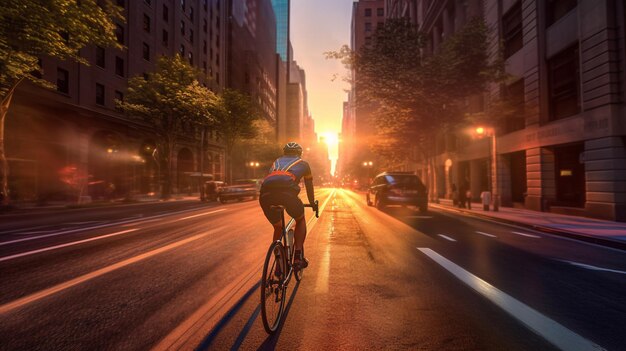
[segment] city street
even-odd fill
[[[76,211],[0,217],[0,350],[107,349],[111,350],[192,349],[361,350],[365,349],[458,350],[620,350],[626,343],[626,252],[437,209],[422,214],[410,208],[392,207],[382,212],[366,205],[364,195],[347,189],[323,188],[315,192],[320,204],[319,220],[307,209],[309,232],[305,247],[310,263],[300,284],[292,280],[287,293],[286,318],[276,334],[269,337],[262,326],[258,290],[263,260],[270,242],[271,230],[256,201],[202,204],[192,201],[121,206]]]

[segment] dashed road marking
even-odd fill
[[[184,220],[208,215],[220,212],[226,211],[226,209],[220,209],[218,210],[212,211],[204,213],[194,215],[181,218],[175,221],[180,221]]]
[[[564,260],[560,260],[563,262],[567,263],[571,265],[590,270],[597,271],[612,272],[610,273],[626,274],[626,271],[623,271],[605,268],[576,262]]]
[[[525,233],[514,231],[511,232],[511,233],[522,236],[532,238],[541,238],[540,236],[531,234]]]
[[[486,298],[525,325],[530,329],[557,347],[563,350],[579,351],[596,350],[605,350],[605,349],[577,334],[544,315],[507,294],[485,281],[452,262],[431,249],[427,248],[416,248],[444,268],[458,279],[481,295]]]
[[[98,240],[111,237],[120,235],[125,234],[139,230],[140,229],[131,229],[109,234],[100,236],[82,240],[72,242],[39,249],[21,253],[3,257],[0,258],[0,262],[6,261],[17,258],[57,249],[76,245],[84,243]]]
[[[479,231],[476,231],[476,233],[481,235],[493,238],[497,238],[497,236],[492,234],[487,233]]]
[[[442,234],[439,234],[437,235],[447,240],[452,242],[456,242],[457,240],[446,235]]]

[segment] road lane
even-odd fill
[[[218,216],[198,216],[181,221],[175,216],[150,223],[149,228],[117,237],[109,238],[0,263],[3,280],[2,302],[10,302],[16,299],[97,271],[139,256],[147,252],[183,241],[210,231],[206,236],[99,276],[40,300],[3,314],[0,324],[0,343],[17,349],[86,348],[95,340],[107,339],[102,344],[115,348],[144,349],[168,333],[182,320],[230,282],[241,278],[237,273],[259,265],[267,245],[271,227],[262,215],[256,201],[224,205],[226,210]],[[330,192],[322,189],[317,196],[322,200]],[[96,330],[87,327],[103,323],[103,327]],[[154,315],[161,316],[153,320],[147,320]],[[219,231],[211,230],[223,226]]]

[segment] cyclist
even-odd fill
[[[284,156],[276,159],[269,173],[265,178],[261,186],[259,202],[264,214],[274,228],[273,241],[279,240],[282,233],[281,213],[270,207],[274,204],[283,206],[288,214],[296,220],[294,247],[294,265],[296,269],[306,268],[309,262],[304,256],[303,246],[306,236],[306,223],[304,215],[304,206],[298,195],[301,190],[299,184],[303,177],[307,195],[310,204],[315,205],[314,191],[310,166],[306,161],[302,160],[302,148],[297,142],[289,142],[283,147]]]

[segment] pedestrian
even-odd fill
[[[459,201],[457,188],[455,184],[453,183],[451,186],[452,198],[453,202],[453,206],[457,206]]]
[[[466,185],[464,184],[462,184],[460,188],[459,195],[458,207],[461,208],[465,208],[465,203],[467,199],[466,194]]]
[[[488,190],[483,190],[480,195],[482,202],[484,211],[489,211],[490,206],[491,202],[491,192],[487,191]]]
[[[466,190],[467,208],[471,210],[472,194],[470,189],[469,188]]]

